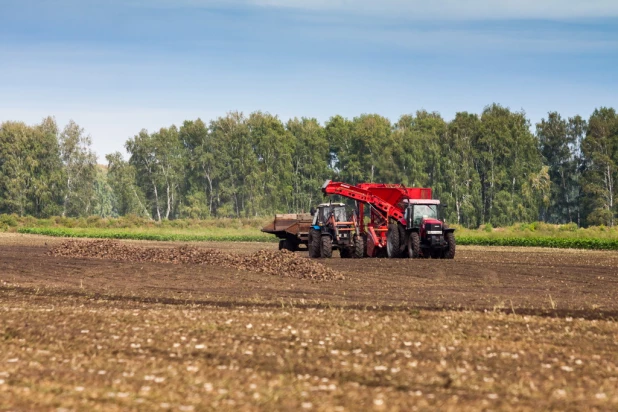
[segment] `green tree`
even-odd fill
[[[579,184],[581,159],[579,155],[579,146],[586,127],[585,122],[578,116],[565,120],[556,112],[550,112],[547,119],[542,119],[536,126],[541,152],[545,163],[548,167],[551,184],[551,194],[548,207],[544,208],[543,213],[545,220],[554,223],[564,223],[578,220],[579,211],[580,189]]]
[[[186,189],[187,195],[183,209],[182,214],[194,218],[203,218],[216,215],[217,201],[222,168],[222,149],[214,134],[210,133],[207,126],[200,118],[195,121],[185,121],[179,131],[179,135],[185,149],[187,161],[186,166],[186,172],[188,185]]]
[[[406,186],[415,187],[426,186],[428,179],[426,172],[426,164],[427,160],[423,153],[423,144],[422,137],[416,127],[416,117],[412,115],[403,115],[399,119],[393,126],[393,131],[392,135],[393,139],[393,169],[395,169],[395,176],[399,176],[399,181]]]
[[[447,136],[447,124],[438,113],[431,113],[424,111],[419,111],[414,115],[403,115],[394,126],[394,134],[393,145],[398,147],[398,151],[392,156],[400,171],[400,177],[397,181],[409,186],[424,187],[432,187],[437,196],[441,195],[444,190],[443,166],[441,157],[443,143]]]
[[[354,142],[353,125],[351,121],[339,115],[330,118],[325,125],[325,136],[329,146],[330,159],[329,166],[333,172],[333,176],[336,180],[355,183],[361,180],[361,166],[355,158]]]
[[[247,177],[247,183],[253,189],[248,191],[250,203],[250,215],[258,215],[264,213],[272,213],[277,210],[290,209],[292,201],[292,169],[291,156],[293,148],[291,135],[287,133],[284,126],[278,117],[263,112],[253,112],[247,122],[250,140],[253,148],[253,155],[256,161],[256,166]]]
[[[137,176],[137,182],[148,200],[155,217],[160,221],[174,216],[179,200],[178,193],[183,182],[183,173],[185,166],[184,152],[179,137],[178,130],[174,125],[169,128],[162,128],[157,132],[150,134],[144,129],[133,138],[128,140],[125,146],[131,156],[129,162],[135,169]]]
[[[111,202],[112,200],[112,214],[116,216],[123,216],[131,214],[151,218],[151,214],[146,206],[146,201],[145,196],[137,183],[137,174],[134,166],[125,160],[120,152],[116,152],[105,156],[108,162],[107,173],[107,181],[112,191]]]
[[[454,221],[468,227],[477,227],[481,217],[477,212],[481,210],[480,179],[478,174],[477,155],[473,144],[480,131],[480,120],[477,115],[465,112],[456,113],[455,119],[449,123],[447,136],[442,149],[442,156],[445,171],[444,175],[445,179],[444,203],[454,205],[454,209],[449,209],[449,214]]]
[[[615,200],[616,192],[616,184],[618,169],[618,116],[613,108],[603,107],[594,111],[589,120],[586,136],[582,142],[582,150],[586,160],[583,182],[583,190],[586,196],[589,213],[587,219],[589,224],[601,224],[613,226],[615,222],[616,208]]]
[[[210,131],[215,145],[219,145],[223,149],[219,152],[220,170],[220,189],[218,193],[218,216],[234,216],[238,217],[249,214],[246,212],[254,207],[250,204],[254,195],[254,188],[245,182],[255,180],[257,165],[257,160],[253,148],[246,117],[241,112],[230,112],[224,117],[220,117],[210,123]]]
[[[91,149],[91,137],[84,133],[84,129],[78,126],[72,119],[60,135],[59,140],[60,155],[63,163],[64,181],[65,190],[64,194],[62,216],[88,216],[92,211],[92,203],[94,196],[94,187],[93,182],[96,176],[96,155]]]
[[[286,129],[292,136],[294,146],[292,154],[292,175],[293,199],[289,211],[301,211],[308,212],[321,198],[320,187],[329,176],[329,162],[330,156],[329,145],[325,135],[325,130],[316,119],[302,118],[295,118],[288,121]]]
[[[523,112],[512,112],[496,103],[485,108],[481,117],[480,131],[474,140],[474,147],[479,159],[478,170],[481,186],[481,223],[489,222],[496,226],[506,226],[518,221],[532,221],[537,219],[542,193],[538,190],[533,189],[532,184],[538,174],[542,172],[542,165],[538,141],[530,131],[529,122]],[[544,182],[543,178],[537,181]]]
[[[113,191],[107,179],[107,167],[99,165],[96,166],[96,177],[94,181],[94,191],[92,207],[92,214],[103,218],[116,216],[113,209]]]
[[[59,205],[63,194],[62,175],[62,166],[59,155],[56,122],[51,118],[47,118],[39,125],[31,127],[21,122],[5,122],[0,125],[0,210],[5,213],[16,213],[21,216],[28,215],[39,217],[45,217],[59,213]]]
[[[392,161],[392,151],[384,149],[392,147],[390,139],[391,135],[391,122],[386,118],[376,114],[365,114],[354,118],[352,122],[352,154],[351,159],[359,167],[357,174],[359,181],[375,182],[381,173],[380,166],[384,167]]]

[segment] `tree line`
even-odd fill
[[[435,196],[447,205],[447,221],[472,228],[484,224],[502,226],[539,220],[547,222],[613,226],[615,222],[618,169],[618,116],[613,108],[599,108],[586,120],[579,116],[566,118],[552,111],[533,128],[525,113],[492,104],[479,114],[460,112],[449,122],[435,112],[420,111],[402,116],[395,122],[376,114],[364,114],[351,119],[336,115],[323,124],[312,118],[295,118],[284,122],[276,116],[258,111],[248,115],[232,112],[206,123],[200,119],[186,121],[179,127],[174,125],[152,132],[143,130],[125,142],[128,160],[119,152],[106,155],[107,165],[98,167],[89,136],[72,121],[62,131],[51,117],[34,126],[11,121],[0,124],[0,212],[39,217],[96,215],[106,217],[134,214],[155,219],[264,216],[277,212],[307,211],[323,199],[319,188],[327,178],[347,182],[384,182],[433,188]]]

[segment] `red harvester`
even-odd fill
[[[448,228],[441,217],[442,208],[438,199],[432,199],[432,190],[428,188],[410,188],[397,184],[362,183],[355,186],[344,183],[327,180],[321,188],[325,195],[337,195],[355,200],[360,233],[365,245],[365,255],[371,257],[407,257],[412,258],[425,257],[453,259],[455,255],[455,246],[454,229]],[[367,224],[364,219],[365,207],[369,208],[370,219]]]

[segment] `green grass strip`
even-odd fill
[[[221,241],[244,242],[261,242],[270,243],[279,241],[275,236],[257,234],[253,235],[214,234],[204,235],[171,233],[167,234],[117,230],[56,228],[20,228],[17,233],[30,234],[58,237],[81,238],[119,239],[158,241]],[[534,247],[603,250],[618,250],[618,239],[578,238],[540,237],[494,237],[472,236],[457,236],[456,240],[458,245],[497,246],[522,247]]]
[[[455,238],[458,245],[500,246],[523,247],[569,248],[570,249],[610,250],[618,250],[618,240],[614,239],[575,238],[536,237],[469,237],[464,236]]]
[[[225,235],[221,234],[207,235],[177,234],[167,234],[136,232],[97,230],[75,230],[67,228],[20,228],[17,233],[42,235],[56,237],[83,238],[116,239],[144,240],[153,241],[223,241],[246,242],[277,242],[280,240],[273,236],[259,235]]]

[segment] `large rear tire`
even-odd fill
[[[320,249],[321,245],[320,240],[320,234],[316,229],[311,228],[309,232],[308,241],[309,258],[319,258],[321,255]]]
[[[324,258],[331,258],[332,256],[332,240],[330,236],[326,235],[325,236],[321,236],[321,257]]]
[[[420,239],[419,234],[416,232],[412,232],[409,237],[408,240],[407,245],[408,257],[411,258],[418,258],[421,256]]]
[[[354,247],[353,252],[354,258],[361,258],[365,257],[365,241],[363,236],[361,235],[355,235],[354,238]]]
[[[401,256],[400,239],[400,233],[399,229],[398,224],[394,223],[388,225],[387,238],[387,256],[390,258],[397,258]]]
[[[454,234],[453,232],[447,232],[445,235],[445,239],[448,244],[448,248],[444,251],[443,258],[446,259],[454,259],[455,255],[456,248],[456,244]]]

